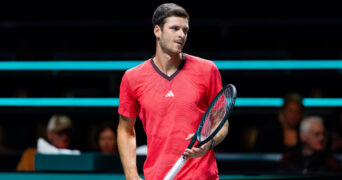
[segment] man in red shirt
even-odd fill
[[[153,179],[162,180],[168,172],[183,153],[188,160],[174,179],[218,179],[218,170],[212,147],[220,143],[226,136],[228,132],[228,121],[213,140],[198,148],[186,149],[193,134],[196,130],[205,111],[215,96],[222,89],[221,75],[213,62],[197,57],[181,53],[186,41],[189,28],[189,16],[185,9],[173,3],[167,3],[159,6],[155,11],[152,19],[156,41],[156,53],[154,57],[133,68],[126,71],[121,81],[119,109],[120,118],[118,128],[118,148],[126,179],[141,179],[138,175],[136,164],[136,140],[134,126],[137,115],[141,119],[147,138],[148,153],[144,166],[144,177],[148,180]]]

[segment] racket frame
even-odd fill
[[[231,88],[232,90],[232,102],[228,105],[232,107],[228,109],[228,111],[223,118],[223,119],[213,133],[204,140],[200,142],[195,146],[198,147],[202,145],[212,139],[218,132],[222,127],[230,115],[235,103],[236,96],[237,94],[235,86],[233,84],[229,84],[225,86],[217,93],[217,94],[213,100],[208,107],[206,111],[201,120],[200,124],[191,141],[187,148],[191,149],[195,142],[196,142],[198,134],[199,134],[203,126],[205,119],[209,112],[216,102],[227,88]],[[164,180],[172,180],[178,173],[186,161],[184,154],[182,154],[182,155],[173,166],[168,173],[164,178]]]
[[[206,139],[202,141],[198,141],[199,143],[195,146],[198,147],[199,147],[211,140],[218,132],[223,126],[225,122],[228,118],[229,117],[234,106],[237,93],[236,90],[235,86],[233,84],[229,84],[223,87],[217,94],[213,100],[210,104],[202,118],[202,119],[199,126],[196,131],[196,132],[187,148],[190,149],[191,149],[194,144],[198,139],[197,138],[201,131],[203,127],[206,117],[215,104],[227,88],[231,88],[232,90],[232,99],[229,105],[227,106],[231,106],[231,108],[228,108],[228,111],[222,119],[223,119],[214,131],[214,132],[209,135]]]

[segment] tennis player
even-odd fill
[[[228,121],[213,140],[198,148],[194,147],[184,152],[197,128],[205,111],[212,100],[222,87],[221,75],[214,63],[204,59],[183,53],[182,50],[186,42],[189,29],[189,15],[185,9],[173,3],[167,3],[159,6],[155,11],[152,18],[156,40],[156,52],[154,56],[136,67],[126,71],[121,81],[119,109],[120,118],[118,128],[118,141],[119,153],[127,180],[141,179],[138,174],[136,164],[136,138],[134,126],[137,116],[139,116],[147,136],[147,157],[144,166],[144,177],[148,180],[162,180],[182,154],[188,159],[175,178],[184,180],[189,179],[218,179],[218,169],[212,148],[223,140],[228,132]]]

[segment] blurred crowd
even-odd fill
[[[340,162],[336,155],[342,153],[342,111],[337,111],[335,116],[337,121],[329,122],[321,115],[313,113],[307,113],[305,108],[302,103],[302,97],[296,93],[285,95],[283,105],[279,110],[278,118],[268,120],[260,127],[250,133],[248,141],[250,149],[244,153],[276,153],[282,155],[277,168],[279,172],[290,172],[303,174],[317,172],[336,172],[340,170]],[[66,114],[52,114],[49,120],[48,119],[44,128],[45,133],[38,137],[44,139],[52,146],[58,149],[62,149],[71,150],[77,148],[71,146],[75,132],[74,130],[78,128],[74,124],[72,118]],[[116,123],[114,119],[106,121],[100,121],[96,123],[91,128],[88,139],[89,144],[86,151],[114,155],[118,155],[116,140]],[[45,153],[38,148],[39,144],[35,147],[28,147],[22,151],[20,160],[17,166],[17,171],[34,171],[34,155],[37,153]],[[1,144],[0,152],[8,152],[12,150],[2,145]]]
[[[279,172],[292,173],[299,173],[303,174],[325,172],[337,172],[341,170],[339,160],[334,155],[341,152],[342,145],[341,140],[341,134],[342,130],[341,126],[342,118],[341,120],[342,113],[340,113],[339,118],[336,122],[334,128],[329,129],[325,126],[327,124],[322,116],[316,115],[305,115],[305,110],[301,96],[297,92],[284,97],[284,103],[280,110],[279,115],[277,120],[272,120],[259,130],[255,141],[253,151],[259,153],[281,153],[282,157],[279,163],[278,168]]]
[[[72,152],[70,149],[70,145],[72,141],[72,134],[74,129],[72,119],[68,115],[62,114],[54,114],[49,120],[46,129],[46,136],[42,138],[44,138],[49,147],[46,147],[46,145],[41,145],[38,139],[37,146],[39,147],[30,147],[25,150],[22,154],[21,158],[17,166],[17,171],[34,171],[34,156],[36,153],[55,154],[70,154],[67,152]],[[92,146],[89,151],[101,153],[109,155],[117,155],[116,132],[116,126],[113,121],[105,121],[99,123],[97,127],[95,127],[95,135],[92,139]],[[57,151],[61,149],[63,151]]]

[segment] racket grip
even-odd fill
[[[171,180],[175,177],[186,161],[186,160],[183,155],[177,160],[177,161],[172,168],[164,178],[164,180]]]

